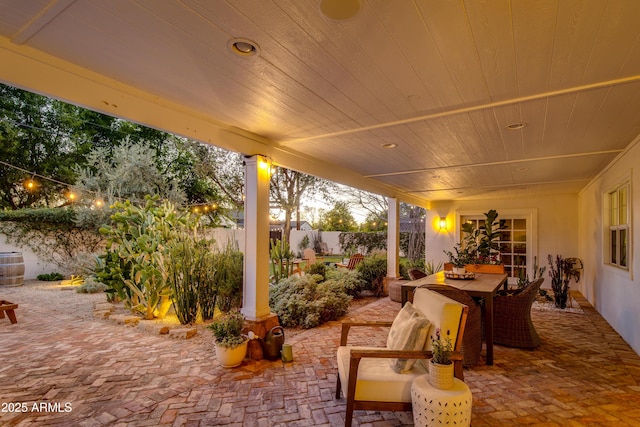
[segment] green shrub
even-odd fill
[[[63,275],[59,273],[55,272],[51,272],[53,273],[45,274],[41,274],[37,276],[37,279],[43,281],[54,281],[61,280],[63,279]]]
[[[327,272],[326,265],[322,262],[317,262],[317,263],[307,266],[305,273],[308,274],[312,275],[317,274],[321,276],[322,276],[323,280],[326,280],[326,270]]]
[[[326,271],[326,280],[335,280],[342,288],[346,294],[352,297],[358,297],[365,288],[366,284],[356,270],[336,269],[330,269]]]
[[[171,283],[167,280],[168,270],[167,266],[176,261],[168,255],[170,242],[182,233],[193,233],[197,221],[186,212],[180,212],[169,202],[158,203],[158,198],[147,196],[143,207],[133,206],[129,201],[115,203],[113,208],[115,212],[111,217],[112,225],[101,227],[100,231],[107,239],[107,251],[102,258],[101,265],[96,270],[96,278],[111,288],[107,291],[124,299],[125,304],[133,310],[142,313],[146,319],[153,319],[156,315],[156,310],[160,303],[172,295]]]
[[[79,293],[98,293],[103,292],[107,289],[106,285],[102,283],[97,281],[94,276],[90,276],[85,279],[83,284],[75,290]]]
[[[362,250],[366,255],[376,250],[386,250],[387,240],[387,232],[348,232],[346,233],[340,233],[339,238],[339,243],[343,252],[351,250]]]
[[[281,325],[288,327],[312,328],[331,320],[335,320],[344,315],[348,310],[351,297],[345,293],[342,284],[335,280],[321,281],[323,276],[307,274],[303,276],[292,276],[283,280],[270,288],[270,305],[278,315]]]
[[[214,273],[213,264],[213,254],[207,241],[196,241],[192,233],[184,232],[175,237],[168,245],[168,257],[171,261],[163,264],[166,280],[172,289],[173,303],[177,317],[181,324],[193,324],[197,319],[199,304],[200,289],[204,287],[211,288]]]
[[[366,283],[365,288],[371,291],[376,296],[381,296],[383,293],[383,281],[387,274],[387,261],[386,254],[381,253],[377,253],[366,258],[360,263],[357,265],[356,269],[362,280]]]
[[[240,308],[242,304],[243,278],[243,253],[236,247],[229,245],[214,256],[214,287],[217,292],[217,296],[214,300],[215,305],[223,312],[227,312]],[[204,292],[200,304],[204,305],[207,295]],[[211,317],[205,317],[203,313],[203,318],[212,318],[214,307],[211,307]],[[206,288],[203,292],[207,291]]]

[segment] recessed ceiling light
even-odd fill
[[[258,56],[260,52],[259,46],[254,42],[247,39],[235,38],[230,40],[227,44],[228,47],[231,52],[239,56],[245,57],[249,57]]]
[[[519,123],[513,123],[506,126],[506,129],[511,130],[517,130],[521,129],[525,127],[525,124],[521,122],[517,122]]]
[[[397,147],[397,144],[395,143],[386,143],[381,145],[383,146],[381,147],[388,149],[392,149]]]
[[[321,12],[327,19],[338,22],[350,20],[355,17],[361,8],[361,4],[360,0],[319,0],[319,8]]]

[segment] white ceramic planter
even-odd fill
[[[228,348],[215,345],[216,353],[216,357],[218,361],[221,366],[227,368],[231,368],[239,366],[243,361],[246,355],[247,351],[248,344],[248,340],[242,344],[236,347],[232,348]]]
[[[465,274],[466,272],[466,268],[464,267],[453,267],[453,272],[456,274]]]

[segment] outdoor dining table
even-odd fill
[[[475,277],[471,280],[465,279],[454,279],[446,278],[443,270],[439,272],[419,279],[404,283],[401,287],[401,300],[403,306],[409,299],[410,293],[417,287],[427,284],[443,284],[451,286],[466,292],[470,297],[479,297],[484,298],[484,303],[481,307],[484,324],[486,351],[486,365],[493,365],[493,298],[501,286],[507,287],[507,274],[475,273]]]

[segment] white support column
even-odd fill
[[[399,216],[400,218],[399,209],[399,201],[395,198],[388,198],[388,229],[387,252],[387,278],[399,278]]]
[[[242,313],[249,320],[255,320],[270,314],[269,299],[269,201],[270,165],[265,158],[259,155],[255,155],[245,159],[245,197],[244,216],[245,238],[244,267],[243,304]]]

